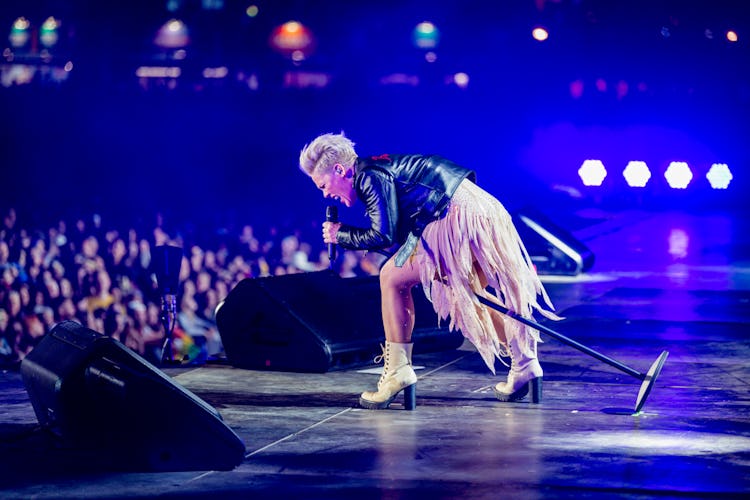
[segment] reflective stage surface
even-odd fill
[[[388,412],[357,409],[358,393],[374,386],[378,377],[362,368],[321,374],[283,373],[243,370],[223,365],[208,365],[191,369],[165,370],[175,381],[214,406],[247,445],[245,461],[234,470],[160,473],[106,471],[50,444],[41,433],[19,373],[2,373],[0,382],[0,498],[222,497],[351,498],[614,498],[730,497],[750,490],[750,335],[750,240],[747,222],[720,215],[651,214],[647,213],[598,214],[599,222],[574,233],[595,253],[597,261],[589,274],[571,278],[545,278],[546,286],[565,321],[546,325],[640,372],[645,372],[664,349],[670,354],[640,414],[632,413],[642,381],[546,336],[539,356],[545,371],[543,403],[501,403],[494,398],[491,387],[505,375],[498,363],[498,376],[492,376],[472,348],[414,356],[419,376],[416,411],[406,411],[397,403]],[[142,412],[132,414],[132,426],[169,426]]]

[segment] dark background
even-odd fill
[[[744,210],[747,188],[750,93],[748,42],[750,35],[749,10],[744,1],[596,1],[588,0],[444,1],[223,1],[211,10],[200,0],[167,1],[73,0],[24,1],[4,0],[0,5],[0,34],[5,48],[12,21],[23,15],[36,27],[50,14],[61,20],[60,40],[43,62],[37,46],[14,51],[14,60],[3,59],[5,72],[12,63],[31,64],[39,70],[31,84],[0,87],[2,128],[0,208],[15,207],[27,225],[45,225],[64,215],[83,216],[97,212],[122,225],[151,220],[158,211],[176,224],[186,221],[212,228],[251,220],[303,226],[323,220],[323,203],[311,182],[297,168],[298,151],[319,133],[345,131],[357,144],[358,154],[437,153],[477,170],[480,183],[513,209],[528,204],[552,214],[588,207]],[[298,65],[268,46],[272,29],[291,19],[304,23],[316,37],[315,51]],[[158,28],[170,18],[179,18],[189,26],[191,39],[185,60],[174,61],[153,43]],[[428,63],[410,38],[417,22],[431,20],[441,30],[434,63]],[[697,174],[689,189],[677,192],[667,187],[662,174],[670,161],[687,161]],[[602,188],[585,188],[575,172],[586,158],[600,158],[611,171]],[[646,160],[654,174],[649,186],[639,191],[626,187],[621,172],[628,160]],[[145,89],[134,73],[140,65],[180,65],[183,74],[174,82],[150,80]],[[299,71],[329,74],[330,84],[321,89],[285,87],[285,74]],[[704,176],[713,162],[728,163],[735,177],[728,191],[711,191]],[[419,85],[384,85],[380,79],[395,72],[419,77]],[[74,66],[63,82],[44,76],[43,68],[64,66],[69,60]],[[228,76],[220,81],[202,78],[203,67],[228,68]],[[530,38],[531,29],[540,23],[550,29],[550,39],[542,44]],[[444,83],[456,71],[469,74],[467,89]],[[576,79],[585,85],[581,98],[572,97],[569,87]],[[740,34],[738,43],[727,42],[724,32],[731,27]],[[629,87],[619,99],[614,89],[621,80]],[[252,3],[260,9],[252,19],[244,11]],[[247,75],[254,75],[258,89],[249,88]],[[596,90],[596,79],[605,81],[607,90]]]

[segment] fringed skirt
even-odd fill
[[[494,365],[496,357],[507,356],[506,346],[499,339],[488,308],[479,302],[475,295],[489,296],[489,292],[482,288],[478,268],[483,273],[498,302],[507,308],[530,319],[535,311],[550,319],[561,319],[553,313],[542,308],[537,300],[540,295],[549,309],[554,308],[532,265],[531,261],[508,212],[498,200],[469,180],[463,180],[451,200],[446,216],[427,225],[413,257],[420,270],[420,278],[424,292],[441,320],[450,319],[450,330],[458,329],[476,348],[491,371],[495,373]],[[526,345],[540,340],[538,331],[510,318],[503,322],[506,340],[518,338]]]

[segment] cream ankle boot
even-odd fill
[[[516,401],[525,397],[530,390],[533,403],[541,403],[543,371],[537,359],[537,341],[530,337],[527,347],[518,335],[508,341],[508,349],[511,359],[511,368],[508,375],[507,382],[498,383],[494,388],[494,392],[497,398],[502,401]]]
[[[360,406],[369,409],[386,409],[399,393],[404,390],[404,405],[406,410],[413,410],[416,406],[416,387],[417,377],[411,365],[412,343],[399,343],[386,341],[383,355],[376,358],[376,363],[380,358],[385,360],[383,371],[377,386],[377,392],[367,391],[363,392],[360,398]]]

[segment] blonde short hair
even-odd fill
[[[311,177],[315,173],[324,173],[333,167],[337,163],[347,167],[353,164],[357,156],[354,149],[354,143],[341,132],[340,134],[334,134],[330,133],[321,135],[316,138],[302,149],[299,161],[301,170]]]

